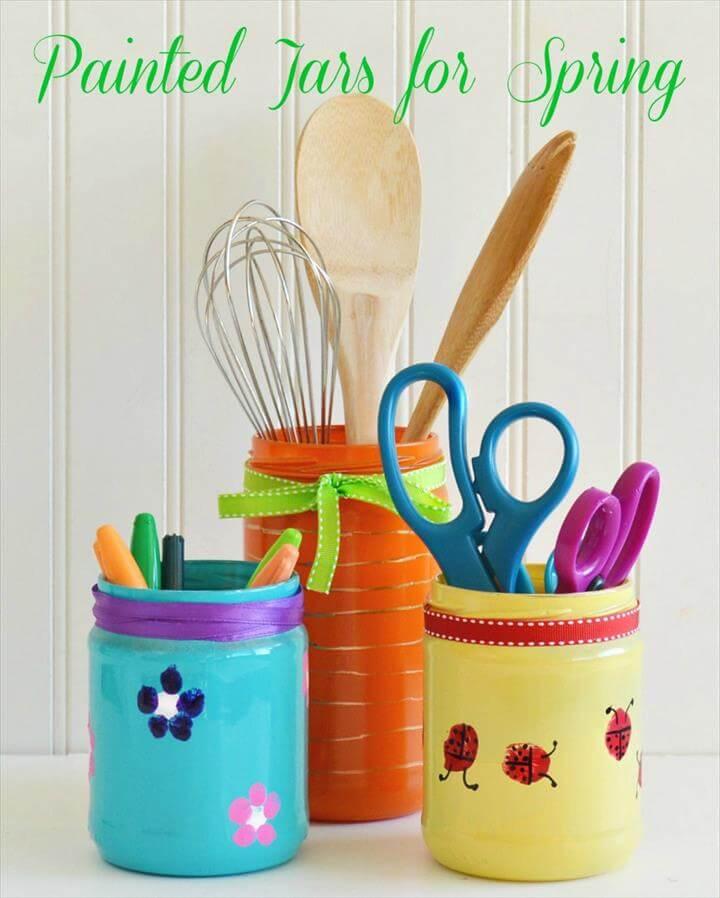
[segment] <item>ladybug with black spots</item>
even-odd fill
[[[630,743],[632,728],[632,723],[628,712],[635,702],[632,697],[626,709],[609,706],[604,713],[613,714],[606,728],[605,741],[606,747],[610,755],[620,762],[625,755]]]
[[[505,774],[512,780],[521,784],[530,785],[537,782],[541,779],[548,779],[554,789],[558,784],[548,773],[551,763],[550,759],[557,747],[557,741],[553,740],[551,752],[547,752],[540,746],[529,743],[515,743],[507,746],[502,768]]]
[[[466,773],[476,759],[478,747],[478,738],[475,729],[468,724],[460,723],[451,727],[447,738],[444,743],[444,760],[445,774],[439,774],[439,779],[442,783],[447,780],[452,772],[462,772],[463,785],[468,789],[474,791],[478,789],[478,783],[471,784],[467,782]]]

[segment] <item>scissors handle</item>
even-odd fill
[[[615,496],[596,488],[589,488],[583,492],[573,504],[560,529],[554,553],[554,563],[557,574],[557,591],[561,593],[584,592],[603,570],[616,544],[621,525],[622,515],[620,502]]]
[[[621,524],[615,545],[600,573],[604,580],[606,587],[611,587],[623,582],[638,559],[650,529],[658,501],[660,482],[659,471],[651,464],[639,461],[632,464],[625,470],[616,483],[612,492],[619,502],[621,509]]]
[[[577,436],[568,419],[558,410],[550,405],[534,402],[526,402],[511,406],[496,416],[487,428],[481,444],[480,453],[473,461],[476,491],[482,500],[485,509],[495,515],[483,542],[483,552],[502,589],[511,592],[534,592],[532,585],[522,563],[522,559],[532,538],[540,526],[566,495],[576,475],[579,455]],[[559,431],[563,444],[563,459],[555,479],[541,496],[531,501],[523,501],[512,495],[503,484],[497,469],[497,447],[502,434],[512,423],[527,418],[537,418],[547,421]]]
[[[554,549],[550,554],[546,563],[544,573],[544,586],[546,594],[555,594],[558,590],[558,579],[554,560],[555,554]],[[588,591],[593,591],[602,590],[605,585],[603,578],[598,575],[592,580],[588,586]]]
[[[484,516],[476,498],[467,462],[466,445],[467,396],[462,381],[449,367],[435,363],[423,363],[410,366],[397,373],[389,382],[381,399],[378,418],[378,439],[387,486],[398,513],[408,525],[424,542],[439,564],[449,585],[476,590],[495,591],[495,587],[482,559],[478,547],[484,523]],[[448,399],[450,460],[462,501],[461,511],[452,521],[442,524],[432,523],[422,516],[411,502],[402,479],[395,441],[395,420],[399,398],[404,389],[417,381],[433,381],[446,393]]]

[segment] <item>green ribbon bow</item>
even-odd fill
[[[314,483],[305,483],[260,473],[246,466],[243,492],[234,494],[222,494],[217,498],[220,518],[267,517],[292,514],[313,510],[318,512],[318,536],[316,553],[307,583],[307,588],[324,593],[329,593],[337,562],[340,545],[340,498],[351,499],[380,506],[396,513],[383,475],[355,475],[335,473],[324,474]],[[408,495],[418,511],[431,521],[444,522],[450,518],[450,504],[434,495],[432,491],[445,484],[445,463],[441,462],[406,473],[403,478]]]

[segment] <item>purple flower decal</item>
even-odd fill
[[[193,720],[204,711],[205,696],[200,689],[194,688],[182,692],[182,676],[173,664],[160,674],[161,693],[151,686],[143,685],[137,695],[138,709],[144,714],[151,715],[148,721],[149,730],[155,738],[163,738],[169,731],[174,738],[183,741],[189,740],[192,732]]]

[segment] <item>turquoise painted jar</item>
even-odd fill
[[[93,588],[95,624],[89,636],[90,664],[90,832],[102,856],[112,864],[143,872],[183,876],[209,876],[255,871],[283,863],[294,857],[307,833],[307,637],[302,623],[303,594],[297,577],[273,587],[244,589],[255,565],[248,562],[185,562],[185,591],[129,589],[101,581]]]

